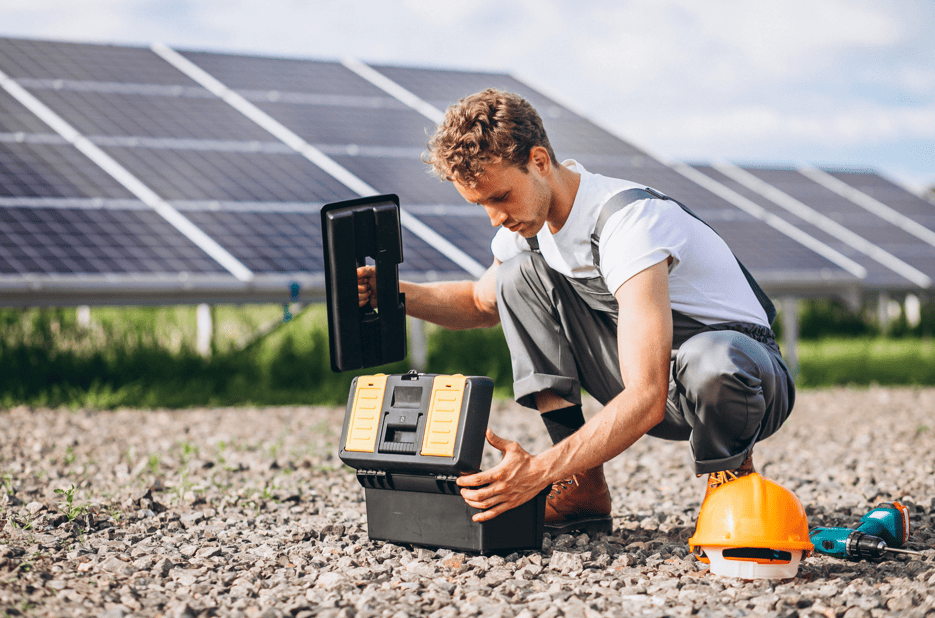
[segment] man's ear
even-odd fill
[[[534,146],[530,152],[529,165],[536,170],[542,175],[547,175],[550,173],[552,165],[551,157],[549,155],[548,150],[541,146]]]

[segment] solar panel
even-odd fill
[[[0,211],[0,274],[76,274],[141,273],[223,273],[223,268],[150,209],[119,210],[111,209],[3,207]]]
[[[146,179],[149,186],[166,200],[271,201],[324,203],[356,197],[349,189],[302,157],[292,152],[280,153],[211,151],[117,147],[107,147],[106,151],[135,175]]]
[[[146,298],[145,281],[157,289],[171,289],[163,299],[204,298],[209,286],[217,297],[251,300],[250,292],[207,247],[199,232],[249,270],[254,298],[267,300],[294,279],[313,292],[323,287],[318,209],[325,203],[356,197],[366,190],[398,194],[405,214],[427,225],[436,235],[426,234],[404,217],[404,276],[411,279],[460,278],[491,262],[489,243],[495,231],[482,209],[465,204],[452,185],[433,178],[420,158],[435,122],[398,99],[351,68],[336,62],[185,51],[180,54],[268,116],[269,120],[222,100],[216,88],[159,49],[0,39],[0,69],[123,168],[109,173],[36,116],[36,107],[0,88],[0,286],[10,286],[14,276],[32,277],[26,285],[35,285],[37,276],[94,278],[94,285],[105,286],[108,275],[125,284],[131,276],[138,286],[127,297]],[[587,169],[651,185],[688,204],[720,233],[769,290],[787,290],[823,282],[853,284],[856,278],[829,260],[511,76],[486,72],[378,66],[377,71],[438,109],[491,85],[521,94],[539,109],[559,158],[577,158]],[[198,233],[182,232],[189,225]]]
[[[793,169],[751,167],[746,170],[790,196],[802,202],[910,266],[921,271],[931,278],[935,278],[935,247],[922,242],[918,238],[815,182]]]
[[[229,250],[249,268],[255,272],[275,273],[322,272],[324,267],[320,223],[317,213],[249,212],[192,211],[187,213],[190,219]],[[405,262],[399,266],[402,273],[423,273],[431,271],[438,273],[461,273],[460,269],[451,261],[443,258],[419,239],[403,233]]]
[[[5,91],[0,88],[0,135],[13,139],[16,132],[24,132],[41,134],[52,133],[51,129],[42,121]]]
[[[230,106],[206,91],[201,91],[205,96],[175,96],[169,87],[163,95],[111,92],[100,92],[61,88],[29,88],[30,91],[82,134],[89,136],[123,136],[218,140],[270,140],[270,134],[245,118]]]
[[[26,142],[0,142],[0,196],[21,197],[76,197],[131,198],[133,195],[71,145],[62,143],[51,144]]]
[[[851,245],[820,226],[809,222],[783,209],[761,195],[711,166],[695,164],[694,168],[769,211],[776,216],[790,223],[854,261],[866,270],[865,284],[873,286],[894,287],[902,287],[909,283],[904,277],[858,250]]]
[[[258,107],[285,125],[312,144],[348,144],[420,148],[425,146],[425,119],[414,111],[400,104],[380,108],[327,105],[314,105],[295,103],[279,103],[259,102]]]
[[[610,154],[626,157],[643,154],[642,152],[560,104],[509,75],[493,73],[398,67],[374,65],[374,69],[441,110],[463,97],[491,87],[495,87],[521,95],[536,108],[543,120],[551,143],[559,158],[583,158],[583,154]],[[429,126],[430,133],[433,127]]]
[[[27,78],[151,84],[193,86],[192,80],[174,69],[145,48],[5,38],[0,38],[0,69],[13,78]]]
[[[394,193],[399,196],[401,205],[406,208],[411,205],[432,204],[466,205],[465,199],[459,195],[450,182],[444,182],[429,174],[428,166],[421,161],[416,153],[407,158],[395,157],[333,156],[336,161],[382,193]]]
[[[878,200],[887,206],[919,223],[928,229],[935,231],[935,205],[925,200],[877,173],[871,171],[845,170],[826,168],[825,171],[839,180],[869,196]]]
[[[481,208],[465,203],[459,206],[418,206],[406,208],[407,210],[459,247],[479,263],[488,267],[493,261],[490,244],[498,228],[491,227],[489,218]]]
[[[239,91],[275,91],[285,93],[310,93],[348,97],[370,97],[385,101],[388,97],[385,93],[353,73],[337,62],[327,62],[305,59],[246,56],[194,51],[180,51],[181,54],[230,88]],[[396,102],[388,101],[392,106]]]
[[[721,235],[735,254],[763,285],[768,285],[772,279],[782,281],[798,270],[800,278],[820,281],[824,279],[846,279],[840,267],[826,258],[807,249],[799,243],[681,175],[655,161],[649,161],[638,167],[608,166],[597,165],[592,171],[644,183],[683,203]]]

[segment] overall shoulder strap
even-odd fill
[[[604,205],[599,215],[594,231],[591,236],[592,253],[595,267],[600,271],[599,243],[601,234],[611,216],[635,202],[645,199],[658,199],[671,201],[681,207],[685,212],[717,233],[714,229],[683,204],[651,188],[641,189],[637,188],[625,190],[612,196]],[[734,256],[740,268],[766,315],[770,325],[776,317],[776,310],[774,305],[739,259]]]

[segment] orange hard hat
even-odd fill
[[[745,562],[749,565],[742,570],[738,564],[728,564],[727,572],[719,573],[712,562],[712,572],[744,577],[794,577],[800,559],[808,555],[814,547],[809,538],[806,514],[798,498],[789,490],[773,481],[754,473],[724,484],[712,491],[702,505],[694,534],[689,540],[690,549],[704,562],[709,562],[712,556],[717,556],[719,570],[724,571],[724,562]],[[792,568],[771,569],[767,565],[792,565]]]

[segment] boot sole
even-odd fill
[[[595,516],[591,517],[583,517],[556,524],[544,524],[544,531],[550,534],[553,538],[561,534],[565,534],[573,531],[584,532],[591,534],[598,533],[607,533],[611,532],[613,527],[612,518],[609,516]]]

